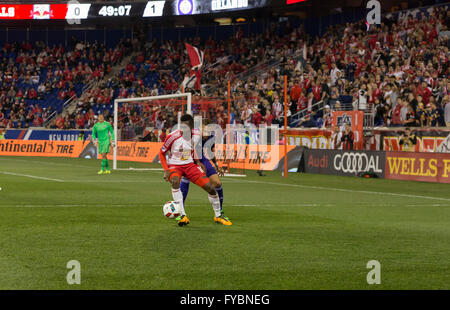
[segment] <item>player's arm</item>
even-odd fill
[[[97,131],[96,124],[93,126],[92,133],[92,140],[95,145],[97,145],[98,141],[98,135]]]
[[[174,140],[174,138],[170,135],[168,135],[165,140],[160,150],[159,154],[159,158],[162,166],[164,170],[164,179],[167,181],[169,181],[169,170],[166,158],[166,154],[170,149]]]
[[[199,166],[200,166],[203,171],[206,171],[206,168],[202,162],[201,164],[201,162],[195,149],[195,147],[192,151],[192,157],[194,161],[195,164]]]
[[[219,176],[223,176],[224,174],[224,172],[223,168],[219,167],[215,154],[215,144],[212,149],[213,154],[214,152],[214,156],[211,160],[214,165],[217,172]]]
[[[164,179],[167,181],[169,181],[169,172],[166,157],[166,151],[165,153],[161,147],[161,149],[159,153],[159,158],[162,166],[164,170]]]
[[[109,126],[108,129],[110,136],[111,145],[114,147],[115,145],[115,140],[114,131],[112,125],[109,123],[108,122]]]

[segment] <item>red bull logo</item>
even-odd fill
[[[30,18],[35,19],[49,19],[53,16],[53,12],[50,8],[50,4],[36,4],[34,5],[33,6],[33,10],[31,11]]]

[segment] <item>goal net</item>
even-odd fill
[[[113,163],[113,169],[157,170],[162,168],[157,165],[159,148],[165,137],[173,128],[179,124],[179,119],[181,115],[187,113],[192,115],[192,97],[191,93],[177,93],[175,94],[134,98],[123,98],[114,100],[114,109],[113,113],[114,119],[114,132],[116,139],[116,143],[114,148],[112,157]]]

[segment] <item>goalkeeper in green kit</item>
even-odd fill
[[[114,148],[114,133],[112,125],[104,120],[104,115],[99,114],[98,118],[98,122],[93,126],[92,133],[92,138],[96,146],[98,143],[98,152],[101,156],[102,160],[101,170],[97,174],[107,174],[111,173],[108,162],[107,155],[110,151],[110,147],[113,146]]]

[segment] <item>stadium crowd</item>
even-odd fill
[[[98,43],[73,42],[72,50],[66,52],[62,47],[47,47],[38,42],[33,47],[29,43],[9,44],[0,51],[0,126],[17,127],[25,120],[25,126],[42,125],[42,120],[50,113],[31,101],[44,98],[56,87],[60,103],[71,96],[77,96],[77,107],[72,114],[67,113],[58,115],[51,124],[52,128],[91,128],[98,112],[111,116],[113,99],[160,95],[184,90],[194,92],[193,109],[224,127],[227,122],[227,81],[231,80],[231,122],[247,124],[284,124],[284,75],[288,81],[288,118],[291,127],[330,127],[332,110],[361,110],[371,117],[371,126],[450,126],[449,82],[449,12],[442,7],[435,7],[430,15],[410,16],[396,20],[387,17],[380,25],[367,27],[364,21],[329,27],[323,36],[312,38],[301,27],[294,27],[289,23],[271,23],[264,33],[245,34],[240,30],[233,36],[225,40],[190,38],[180,42],[164,41],[126,40],[110,51]],[[151,126],[163,131],[175,123],[174,115],[180,106],[155,102],[150,105],[124,104],[118,109],[121,129]],[[203,51],[207,68],[203,69],[201,81],[202,87],[198,89],[181,82],[191,75],[189,58],[186,52],[185,41]],[[134,57],[117,73],[103,77],[123,56],[131,53]],[[83,93],[75,91],[74,86],[88,83],[92,79],[98,79],[96,86]]]
[[[120,62],[125,52],[125,45],[122,41],[115,49],[107,49],[97,42],[85,43],[72,39],[71,47],[66,50],[62,45],[56,46],[46,46],[43,42],[39,41],[32,44],[27,42],[17,43],[7,43],[0,51],[0,126],[11,128],[26,128],[31,126],[38,127],[43,126],[45,119],[55,111],[62,110],[62,104],[70,98],[81,94],[84,86],[94,80],[101,80],[105,73],[112,69],[110,67]],[[73,124],[69,122],[65,124],[58,124],[57,128],[73,128]]]

